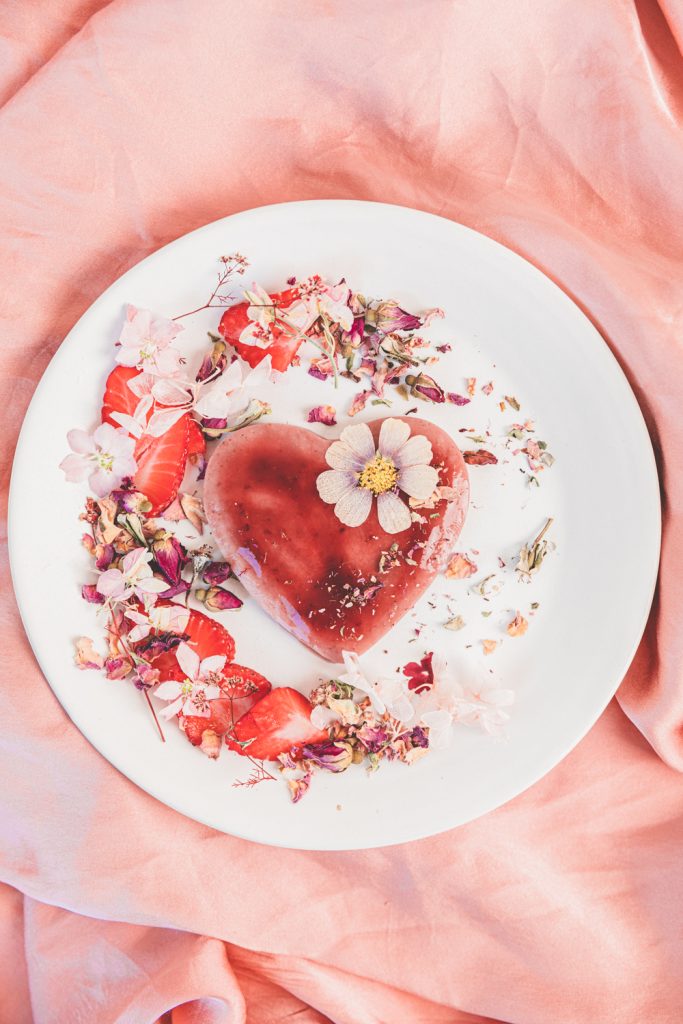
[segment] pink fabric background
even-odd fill
[[[169,240],[214,218],[259,204],[311,197],[362,197],[424,208],[475,227],[525,255],[561,284],[591,316],[619,357],[644,408],[658,455],[665,493],[664,547],[659,591],[646,638],[618,697],[578,748],[544,780],[500,810],[449,834],[398,848],[346,855],[274,851],[212,832],[159,805],[109,767],[71,725],[40,675],[20,626],[2,553],[0,744],[0,1023],[212,1024],[463,1022],[502,1021],[517,1024],[675,1024],[683,1001],[683,671],[683,416],[683,294],[682,7],[673,0],[487,0],[326,0],[166,3],[143,0],[11,0],[0,7],[0,258],[2,486],[6,496],[14,441],[35,384],[70,327],[105,286],[139,259]]]

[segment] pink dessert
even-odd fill
[[[412,607],[450,557],[465,520],[469,496],[468,473],[459,449],[444,430],[422,419],[404,418],[413,435],[423,435],[432,443],[432,465],[438,472],[439,498],[414,509],[417,519],[405,530],[390,535],[379,526],[376,500],[366,521],[357,527],[346,527],[336,516],[334,506],[321,500],[315,483],[319,475],[329,469],[324,456],[332,441],[303,428],[273,424],[257,424],[224,439],[209,462],[205,485],[205,509],[218,546],[242,583],[268,614],[302,642],[330,661],[340,662],[343,649],[361,654],[374,644]],[[377,442],[382,421],[368,423]]]

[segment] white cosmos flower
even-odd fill
[[[318,492],[324,502],[335,505],[335,514],[343,524],[353,527],[361,525],[370,515],[373,497],[377,497],[377,510],[380,527],[391,535],[410,528],[412,515],[398,491],[418,500],[427,500],[438,484],[438,471],[430,465],[432,458],[431,442],[422,435],[410,436],[410,425],[402,420],[387,418],[382,422],[377,449],[368,424],[355,424],[344,429],[338,441],[332,443],[326,452],[325,459],[332,469],[321,473],[316,480]]]

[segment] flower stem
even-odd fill
[[[153,717],[155,723],[157,727],[162,742],[165,742],[165,737],[162,730],[155,711],[150,699],[148,691],[145,689],[143,693]]]

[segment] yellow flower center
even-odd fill
[[[378,495],[390,490],[395,486],[398,476],[398,471],[392,460],[385,457],[378,453],[365,466],[359,477],[359,486],[371,490],[373,494]]]

